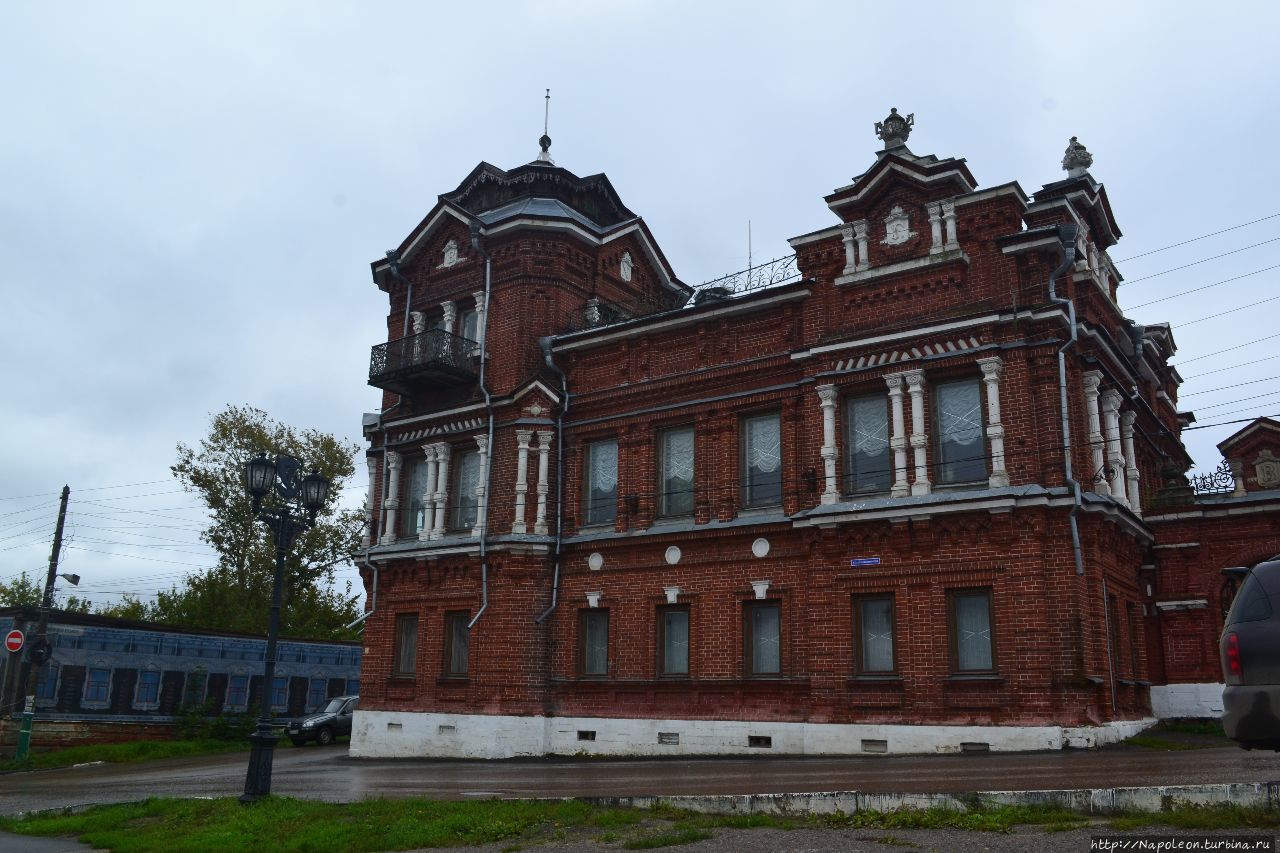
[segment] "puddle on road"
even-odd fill
[[[499,791],[461,791],[458,796],[465,797],[494,798],[507,796],[507,792]]]

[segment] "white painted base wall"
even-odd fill
[[[1199,683],[1195,684],[1178,684],[1151,686],[1150,697],[1153,714],[1159,719],[1178,718],[1221,718],[1223,711],[1222,697],[1224,685],[1220,683]]]
[[[990,751],[1026,751],[1097,747],[1122,740],[1156,723],[1154,718],[1082,727],[1042,726],[970,726],[835,724],[691,720],[494,716],[360,710],[354,715],[350,754],[355,757],[509,758],[550,755],[629,756],[704,755],[815,755],[960,753],[970,744],[985,744]],[[769,746],[751,745],[758,738],[768,738]]]

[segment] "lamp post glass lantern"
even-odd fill
[[[273,684],[285,561],[297,537],[314,525],[317,514],[328,498],[331,482],[316,471],[298,481],[299,461],[290,456],[278,453],[273,460],[261,453],[245,463],[244,482],[247,494],[252,498],[254,516],[265,523],[272,534],[276,556],[264,664],[263,690],[260,698],[260,713],[256,731],[250,735],[251,749],[242,803],[254,802],[270,793],[273,753],[278,737],[272,728],[269,703],[266,698]],[[271,509],[263,509],[263,499],[274,490],[276,501]]]

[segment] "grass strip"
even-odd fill
[[[58,768],[93,762],[116,763],[130,763],[167,758],[244,751],[250,747],[247,741],[231,741],[216,739],[198,739],[194,740],[140,741],[76,746],[45,752],[33,752],[21,761],[10,760],[0,763],[1,772]]]
[[[996,806],[964,811],[940,808],[820,815],[705,815],[660,805],[648,810],[600,806],[576,800],[520,800],[438,801],[423,799],[374,800],[343,804],[270,797],[248,807],[231,798],[212,800],[152,799],[139,803],[99,806],[83,811],[34,814],[19,818],[0,818],[0,829],[31,835],[72,836],[95,847],[126,853],[181,853],[229,849],[268,850],[295,853],[387,851],[511,842],[507,849],[572,838],[596,838],[629,849],[652,849],[712,839],[717,828],[787,828],[950,829],[1008,833],[1016,826],[1037,826],[1046,832],[1068,831],[1088,824],[1088,817],[1057,806]],[[1221,806],[1179,807],[1164,812],[1119,814],[1110,819],[1111,829],[1124,830],[1158,825],[1187,829],[1272,829],[1280,825],[1280,813],[1261,807]]]

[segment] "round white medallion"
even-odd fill
[[[752,544],[751,549],[754,556],[760,558],[766,557],[770,550],[770,544],[767,539],[762,537],[755,540]]]
[[[677,546],[674,545],[667,548],[665,552],[665,560],[667,564],[674,565],[678,563],[682,555],[681,549]]]
[[[603,555],[598,552],[592,552],[587,559],[589,569],[596,572],[602,568],[604,561]]]

